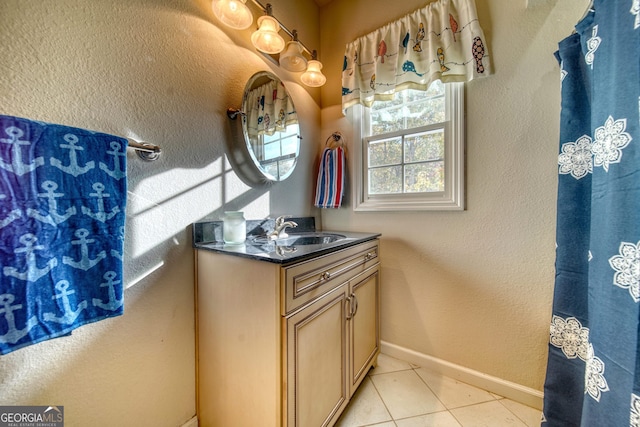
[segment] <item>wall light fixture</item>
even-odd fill
[[[301,81],[306,85],[312,87],[318,87],[323,86],[326,82],[326,78],[321,71],[322,66],[323,66],[321,62],[317,60],[317,52],[314,50],[312,54],[312,59],[308,63],[306,71],[301,75]]]
[[[303,54],[304,49],[297,39],[297,31],[293,29],[293,40],[287,42],[284,51],[280,54],[279,63],[281,67],[287,70],[295,72],[301,72],[307,70],[307,60]]]
[[[266,15],[259,17],[257,23],[259,28],[251,36],[252,44],[260,51],[269,54],[278,54],[285,48],[285,41],[278,33],[280,30],[280,23],[270,14],[272,9],[268,6]]]
[[[245,4],[247,0],[212,0],[212,10],[217,18],[226,25],[232,28],[242,30],[250,27],[253,21],[253,17],[249,9]]]
[[[257,20],[258,29],[251,36],[251,41],[255,48],[266,54],[279,63],[281,67],[289,71],[298,72],[305,71],[301,76],[302,83],[311,87],[318,87],[325,84],[327,78],[321,73],[322,64],[317,59],[317,50],[310,51],[298,38],[296,30],[291,31],[273,16],[272,7],[268,2],[264,7],[258,0],[251,0],[265,14]],[[215,15],[223,24],[235,29],[245,29],[252,25],[253,19],[251,12],[246,4],[246,0],[212,0],[212,8]],[[286,43],[279,33],[282,29],[292,40]],[[279,54],[279,61],[272,56]],[[308,61],[306,55],[310,57]]]

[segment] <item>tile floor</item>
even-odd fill
[[[371,370],[336,424],[336,427],[360,427],[364,426],[385,427],[465,427],[539,426],[541,417],[540,411],[480,389],[380,353],[377,367]]]

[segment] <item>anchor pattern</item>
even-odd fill
[[[23,347],[67,334],[83,325],[122,314],[124,307],[123,267],[126,194],[126,139],[102,133],[15,117],[0,115],[0,247],[0,354],[5,354]]]
[[[70,297],[76,292],[73,290],[68,291],[69,286],[69,282],[65,280],[62,280],[56,284],[55,289],[60,292],[56,294],[51,298],[55,300],[59,299],[62,301],[63,311],[63,316],[57,316],[53,313],[43,313],[44,320],[51,322],[55,322],[67,324],[72,324],[77,318],[82,310],[87,309],[88,303],[86,300],[79,303],[76,310],[71,309]]]
[[[125,229],[123,225],[119,230],[118,237],[118,238],[121,242],[121,247],[124,247],[124,237]],[[117,250],[113,249],[111,251],[111,255],[117,258],[121,261],[123,261],[124,257],[124,253],[122,252],[118,252]]]
[[[0,219],[0,228],[4,228],[5,227],[15,220],[21,217],[22,215],[22,210],[20,209],[15,209],[11,211],[10,211],[4,218]],[[6,195],[2,194],[0,194],[0,202],[1,204],[3,199],[6,199]]]
[[[54,227],[70,218],[71,216],[76,214],[76,209],[73,205],[67,209],[64,214],[59,214],[58,211],[57,201],[56,199],[64,196],[64,194],[55,192],[59,185],[54,182],[47,179],[41,186],[45,191],[45,193],[38,193],[37,197],[47,199],[48,203],[48,209],[46,214],[42,214],[36,209],[27,208],[27,215],[40,221],[54,226]]]
[[[116,286],[120,285],[121,281],[115,280],[117,276],[115,272],[111,271],[104,274],[104,279],[107,281],[100,284],[100,287],[108,287],[108,301],[104,304],[101,299],[95,298],[92,301],[93,305],[100,307],[106,310],[116,310],[121,307],[123,303],[123,299],[118,299],[115,292]]]
[[[64,140],[69,144],[61,144],[58,146],[62,149],[69,149],[69,164],[66,166],[63,165],[61,160],[52,157],[50,160],[51,165],[56,167],[67,173],[72,175],[75,177],[86,173],[95,167],[95,161],[89,161],[83,166],[78,165],[78,156],[77,151],[84,151],[83,147],[77,145],[79,140],[77,136],[73,134],[64,134]]]
[[[107,151],[107,154],[113,157],[114,170],[110,170],[107,164],[101,162],[99,166],[102,170],[112,177],[118,180],[122,178],[126,177],[126,163],[120,159],[126,159],[126,146],[123,146],[119,141],[113,141],[110,143],[111,151]]]

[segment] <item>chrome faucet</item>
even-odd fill
[[[284,231],[288,227],[293,228],[297,227],[298,223],[291,221],[285,221],[285,219],[290,217],[290,215],[283,215],[276,218],[274,230],[267,235],[270,240],[276,240],[280,238],[285,238],[289,235]]]

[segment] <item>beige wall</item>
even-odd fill
[[[556,178],[559,123],[559,67],[553,56],[558,41],[570,34],[589,2],[505,0],[476,0],[480,22],[487,38],[495,75],[466,85],[466,210],[462,212],[354,213],[351,208],[322,212],[323,227],[330,228],[382,232],[382,340],[509,381],[540,390],[543,386],[554,275]],[[352,126],[340,113],[340,75],[345,43],[426,4],[424,0],[405,0],[393,3],[392,8],[386,0],[336,0],[321,10],[322,57],[329,82],[322,90],[322,136],[338,130],[350,136]]]
[[[79,328],[73,335],[28,347],[0,358],[0,405],[65,405],[66,426],[179,426],[195,415],[195,354],[193,288],[193,258],[189,224],[205,217],[216,218],[225,210],[244,209],[250,219],[280,213],[315,214],[311,206],[312,166],[315,159],[320,117],[319,90],[306,91],[295,77],[275,70],[292,91],[302,122],[303,144],[300,163],[293,176],[282,185],[253,189],[245,185],[231,169],[225,157],[225,143],[232,141],[231,123],[225,115],[226,107],[239,105],[245,81],[256,71],[272,69],[272,65],[252,48],[249,41],[250,30],[239,32],[221,26],[211,12],[209,0],[108,0],[2,0],[0,10],[0,113],[81,127],[148,141],[163,147],[162,159],[146,164],[131,153],[128,157],[129,183],[125,262],[125,315]],[[312,46],[319,46],[318,7],[310,0],[279,0],[274,2],[275,14],[289,26],[298,28],[301,40]]]

